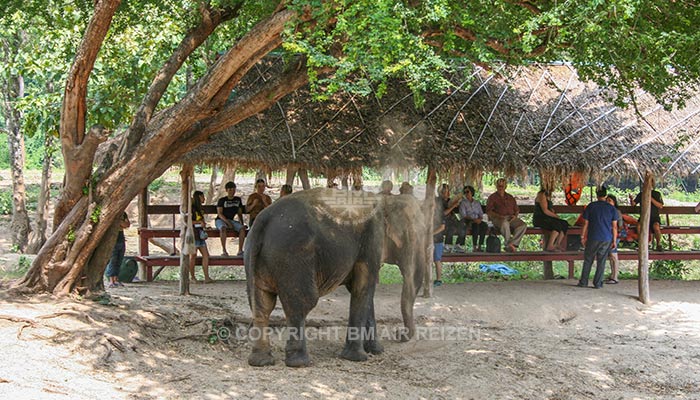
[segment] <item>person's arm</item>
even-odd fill
[[[613,249],[615,249],[617,245],[618,230],[618,226],[617,221],[613,221],[612,224],[612,231],[613,237],[611,247]]]
[[[461,199],[459,196],[450,202],[448,206],[444,211],[443,216],[447,216],[452,213],[455,208],[457,208],[460,203]]]
[[[539,195],[537,201],[544,213],[544,214],[555,218],[559,218],[557,214],[549,209],[546,196],[543,195]]]
[[[468,204],[466,200],[462,200],[459,204],[459,212],[462,218],[464,219],[468,218]]]
[[[584,223],[581,234],[581,243],[584,247],[585,246],[587,239],[588,224],[588,220],[584,219]]]
[[[445,225],[443,222],[441,225],[434,230],[433,235],[439,234],[441,232],[445,230]]]
[[[130,222],[127,214],[124,214],[122,219],[120,222],[120,229],[124,229],[130,227]]]
[[[659,209],[659,210],[663,208],[664,205],[663,200],[659,192],[658,199],[656,199],[652,194],[651,199],[651,203]]]

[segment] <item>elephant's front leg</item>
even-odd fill
[[[376,273],[371,273],[370,269],[366,263],[356,263],[353,270],[352,280],[347,284],[351,294],[349,320],[345,346],[340,356],[345,359],[353,361],[365,361],[368,357],[364,347],[364,341],[367,337],[368,333],[366,329],[368,322],[368,317],[376,283]]]
[[[366,325],[366,330],[368,334],[364,341],[364,350],[368,353],[375,354],[373,355],[381,354],[384,350],[382,346],[377,339],[377,329],[375,317],[374,307],[373,296],[369,300],[369,312]]]
[[[264,291],[255,287],[254,292],[251,296],[251,302],[253,317],[253,327],[250,333],[252,341],[252,350],[248,360],[249,365],[254,366],[264,366],[273,365],[275,361],[272,355],[269,337],[269,317],[275,306],[276,300],[276,294]]]

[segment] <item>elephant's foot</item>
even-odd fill
[[[383,353],[384,349],[382,345],[376,340],[368,340],[364,342],[364,348],[365,352],[375,355],[377,355]]]
[[[270,366],[275,364],[275,360],[271,353],[271,350],[253,350],[248,358],[248,362],[250,366],[261,367],[266,366]]]
[[[285,364],[289,367],[308,367],[312,365],[312,362],[308,355],[307,351],[298,350],[294,351],[287,351],[286,354]]]
[[[401,342],[406,342],[410,340],[415,334],[415,329],[411,329],[404,327],[397,329],[396,336],[396,338]]]
[[[341,358],[352,361],[366,361],[368,358],[368,356],[364,349],[360,348],[356,348],[357,346],[346,345],[340,355]]]

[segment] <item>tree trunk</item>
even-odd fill
[[[46,133],[45,138],[45,152],[42,164],[42,175],[35,222],[37,226],[32,233],[28,247],[27,252],[35,255],[47,240],[48,217],[49,213],[51,180],[52,171],[53,153],[54,139],[52,135]]]
[[[22,253],[26,252],[27,248],[30,229],[29,217],[26,207],[26,189],[23,171],[25,167],[25,150],[24,137],[21,131],[21,112],[14,107],[14,102],[24,96],[24,82],[22,76],[13,76],[6,81],[3,90],[7,93],[3,96],[4,102],[4,113],[8,134],[8,142],[13,192],[13,210],[11,223],[12,245]]]
[[[235,163],[232,165],[227,165],[224,170],[220,185],[219,184],[218,194],[216,200],[221,197],[226,196],[225,184],[228,182],[235,182],[236,172],[236,165]]]
[[[216,189],[217,174],[218,168],[215,166],[213,166],[208,189],[206,194],[206,198],[205,200],[206,204],[211,204],[215,201]]]
[[[648,171],[645,174],[642,190],[641,209],[639,222],[637,226],[639,230],[638,268],[638,282],[639,300],[645,304],[649,304],[650,300],[649,285],[649,225],[651,210],[651,194],[654,178],[652,172]]]

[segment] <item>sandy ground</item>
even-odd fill
[[[68,299],[60,300],[47,297],[12,298],[0,292],[0,345],[6,358],[0,371],[0,398],[78,398],[129,399],[179,398],[210,399],[239,398],[283,399],[288,398],[362,399],[367,398],[459,398],[636,399],[661,398],[700,399],[700,305],[698,301],[700,282],[652,281],[651,288],[654,303],[647,307],[636,301],[637,282],[627,281],[598,290],[577,288],[571,280],[453,284],[436,288],[434,298],[418,298],[416,310],[421,337],[406,343],[392,341],[391,333],[400,326],[399,285],[380,285],[376,297],[378,326],[386,352],[361,363],[339,360],[350,297],[343,288],[322,299],[307,321],[310,328],[308,346],[315,365],[302,370],[284,367],[284,342],[274,339],[275,367],[251,368],[246,361],[250,347],[245,335],[250,318],[242,280],[193,285],[194,296],[178,297],[176,282],[130,284],[125,288],[111,290],[102,303],[89,300]],[[282,324],[283,314],[279,306],[273,315],[276,324]],[[228,340],[208,341],[212,333],[220,340],[230,333]]]

